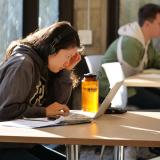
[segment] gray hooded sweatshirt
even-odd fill
[[[45,107],[52,103],[56,101],[63,104],[66,104],[71,94],[72,84],[70,77],[70,72],[66,70],[63,70],[56,74],[49,72],[47,66],[35,50],[28,46],[24,45],[19,45],[14,49],[10,58],[4,63],[0,67],[0,121],[11,120],[18,118],[29,117],[46,117]],[[5,148],[5,142],[2,146],[0,143],[0,147]]]

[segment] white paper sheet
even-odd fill
[[[0,126],[16,127],[19,128],[39,128],[41,127],[52,126],[56,125],[63,120],[63,117],[61,117],[55,120],[49,120],[46,118],[33,118],[19,119],[8,121],[0,122]]]
[[[112,88],[116,83],[121,81],[125,79],[125,75],[124,74],[121,66],[119,62],[113,62],[111,63],[106,63],[102,64],[102,66],[106,74],[110,84],[110,88]],[[125,108],[127,104],[127,99],[128,95],[126,86],[122,85],[118,91],[115,97],[113,98],[111,106],[114,107],[116,107]]]

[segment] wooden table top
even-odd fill
[[[71,144],[94,145],[108,145],[112,146],[116,145],[131,146],[141,146],[160,147],[160,112],[139,112],[136,111],[132,112],[128,112],[124,114],[118,114],[110,115],[106,114],[95,120],[91,123],[76,125],[61,126],[55,127],[50,127],[35,129],[8,127],[0,126],[0,142],[5,142],[28,143],[33,143],[56,144]]]

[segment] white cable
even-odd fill
[[[87,7],[87,28],[89,31],[90,27],[90,0],[86,1],[88,2]]]

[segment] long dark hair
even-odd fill
[[[80,47],[80,42],[78,34],[76,30],[67,22],[65,21],[61,21],[63,22],[57,22],[48,27],[41,29],[27,36],[26,38],[17,40],[12,42],[11,43],[7,49],[5,56],[5,62],[11,55],[13,50],[17,45],[22,44],[27,45],[36,50],[40,57],[47,63],[48,56],[49,54],[53,54],[57,52],[61,49],[65,49],[75,47]]]

